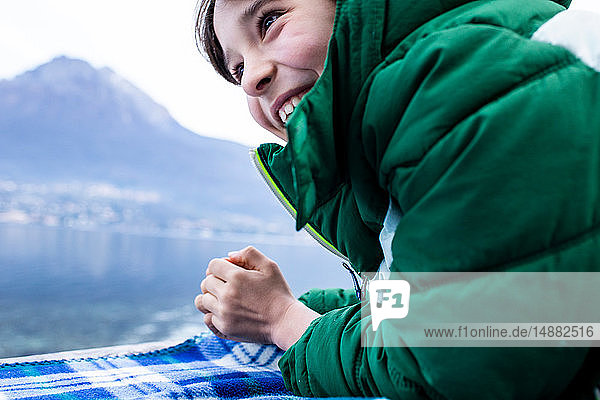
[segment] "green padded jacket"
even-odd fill
[[[599,271],[600,259],[600,75],[565,49],[529,39],[542,24],[569,5],[569,1],[531,0],[338,0],[334,28],[323,74],[295,110],[287,124],[289,143],[284,147],[274,144],[261,145],[254,153],[255,162],[277,196],[313,237],[344,259],[362,276],[377,270],[384,256],[378,238],[391,198],[402,214],[392,243],[392,271]],[[351,290],[312,290],[300,299],[321,314],[279,362],[287,387],[302,396],[384,396],[401,399],[540,398],[588,398],[599,377],[600,359],[595,348],[451,348],[361,347],[361,304]]]

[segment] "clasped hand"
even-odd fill
[[[213,333],[222,338],[240,341],[277,345],[285,350],[298,339],[313,319],[320,316],[296,300],[281,272],[278,265],[253,247],[248,247],[240,251],[229,253],[228,257],[211,260],[206,271],[206,277],[201,283],[202,293],[195,298],[196,308],[204,313],[204,322]]]

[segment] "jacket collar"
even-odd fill
[[[310,220],[318,206],[333,196],[347,179],[344,175],[346,159],[344,160],[347,126],[355,101],[369,73],[381,59],[380,48],[386,0],[357,1],[353,0],[337,0],[336,11],[333,32],[323,73],[310,92],[305,96],[288,122],[287,129],[289,142],[282,154],[291,165],[297,212],[296,229],[300,229]]]

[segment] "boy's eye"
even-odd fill
[[[264,36],[265,34],[271,26],[283,13],[278,11],[276,12],[271,12],[267,13],[259,18],[258,25],[258,27],[261,33],[261,36]]]
[[[244,70],[244,66],[243,63],[239,63],[241,64],[236,65],[233,70],[232,73],[233,76],[240,85],[243,74]]]
[[[264,31],[268,30],[271,25],[273,24],[278,17],[277,15],[270,15],[265,18],[263,22],[263,29]]]

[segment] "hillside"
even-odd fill
[[[290,232],[290,219],[276,202],[249,162],[248,148],[235,143],[201,136],[180,126],[165,109],[140,90],[108,68],[96,69],[83,60],[60,57],[12,79],[0,81],[0,222],[16,222],[89,228],[104,226],[136,227],[140,230],[188,229],[210,233],[215,231],[270,232]]]

